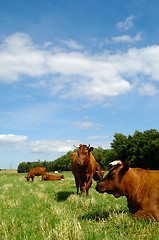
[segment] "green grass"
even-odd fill
[[[89,193],[89,197],[78,195],[76,195],[76,190],[74,178],[71,172],[64,172],[65,180],[58,181],[42,182],[40,177],[35,177],[35,182],[27,182],[23,174],[0,174],[0,240],[7,239],[11,240],[13,239],[18,240],[22,239],[35,240],[47,239],[60,240],[86,240],[123,239],[142,239],[146,240],[153,239],[159,239],[159,222],[145,222],[144,220],[132,221],[127,205],[126,198],[123,197],[116,199],[112,196],[105,193],[103,194],[96,192],[95,187],[96,183],[94,181]]]

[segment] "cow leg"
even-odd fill
[[[77,190],[77,195],[79,192],[79,183],[77,177],[75,177],[75,181]]]
[[[30,177],[32,178],[32,181],[34,181],[34,176]]]
[[[90,185],[86,186],[86,196],[90,195],[89,194],[89,189],[90,187],[92,183],[92,180],[90,184]]]
[[[44,173],[42,176],[42,181],[44,181]]]
[[[89,179],[86,185],[86,196],[90,195],[89,194],[88,191],[89,193],[89,188],[91,187],[93,175],[89,178]]]
[[[145,220],[155,220],[153,219],[158,220],[159,220],[159,218],[157,216],[156,212],[153,210],[148,209],[144,210],[141,209],[133,215],[132,218],[134,220],[141,218],[143,218]]]
[[[85,194],[85,183],[80,183],[80,188],[81,194],[82,196],[84,192]]]

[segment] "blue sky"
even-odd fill
[[[121,133],[127,136],[136,130],[143,131],[154,128],[158,130],[159,108],[158,109],[159,95],[159,1],[137,0],[132,1],[104,0],[25,0],[9,0],[1,1],[0,16],[0,149],[1,153],[0,162],[0,169],[7,168],[16,168],[20,162],[43,160],[51,161],[73,149],[73,145],[90,144],[95,147],[109,148],[115,133]]]

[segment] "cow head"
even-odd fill
[[[94,175],[93,174],[93,179],[96,181],[101,181],[103,179],[103,175],[105,172],[106,171],[102,171],[100,165],[99,166],[98,162],[96,162],[96,171]]]
[[[95,174],[93,175],[93,179],[96,181],[101,181],[103,178],[103,174],[106,172],[101,170],[96,170]]]
[[[42,175],[42,176],[44,180],[46,180],[48,175],[46,172]]]
[[[81,166],[86,165],[87,165],[90,158],[90,154],[92,150],[93,151],[94,148],[89,146],[80,144],[79,147],[77,154],[78,152],[78,156],[77,165]]]
[[[129,169],[130,165],[130,162],[125,162],[124,164],[119,160],[120,161],[115,161],[115,166],[113,161],[112,163],[112,167],[108,173],[102,180],[103,181],[98,182],[96,186],[96,190],[101,193],[107,192],[109,194],[113,194],[116,198],[124,195],[124,186],[123,181],[122,183],[123,178]]]
[[[26,181],[29,182],[30,178],[28,177],[24,177],[28,180]]]

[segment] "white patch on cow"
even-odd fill
[[[122,165],[122,161],[120,160],[116,160],[110,163],[108,164],[112,166],[118,165],[116,164]]]

